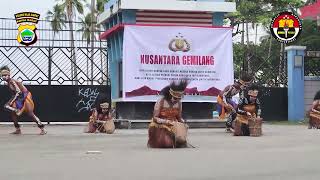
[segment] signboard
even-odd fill
[[[185,100],[196,102],[215,102],[218,94],[225,86],[232,84],[234,80],[232,44],[232,29],[228,28],[180,27],[182,26],[153,26],[131,25],[126,25],[124,31],[123,54],[123,97],[124,101],[156,101],[159,97],[157,96],[161,90],[171,82],[187,78],[191,81],[185,92]]]
[[[316,57],[314,58],[319,57],[320,59],[320,51],[306,51],[306,57]]]

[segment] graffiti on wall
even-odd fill
[[[99,92],[97,88],[79,88],[78,93],[79,99],[80,99],[76,105],[77,111],[79,112],[86,111],[90,111],[95,107],[93,107],[96,101],[99,94]]]

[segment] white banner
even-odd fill
[[[126,101],[154,101],[158,99],[158,94],[165,86],[169,85],[171,81],[188,78],[191,81],[187,88],[184,101],[199,102],[215,102],[219,91],[234,81],[233,68],[232,31],[230,28],[215,28],[193,27],[165,26],[150,26],[126,25],[124,29],[123,52],[123,99]]]

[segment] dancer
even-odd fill
[[[40,135],[43,135],[47,133],[44,127],[44,126],[40,120],[34,113],[34,103],[33,101],[31,92],[20,82],[10,77],[10,70],[8,66],[4,66],[0,68],[0,72],[2,79],[6,82],[7,82],[9,88],[13,93],[14,91],[14,96],[4,105],[5,109],[9,110],[11,113],[11,118],[14,123],[16,130],[10,134],[21,134],[21,131],[20,126],[18,122],[18,117],[25,113],[32,118],[33,121],[36,122],[40,130]]]
[[[227,132],[231,132],[232,124],[235,119],[237,114],[236,113],[237,104],[232,100],[232,97],[238,94],[243,93],[244,93],[244,89],[252,82],[252,76],[248,75],[249,74],[245,74],[241,76],[240,80],[236,81],[233,85],[228,85],[228,86],[224,88],[224,90],[220,92],[217,98],[217,110],[219,113],[219,119],[224,119],[226,116],[227,113],[228,115],[226,123],[226,130]]]
[[[309,129],[313,128],[320,129],[320,89],[316,94],[314,98],[312,106],[310,111],[309,112]]]
[[[261,126],[262,120],[260,116],[261,116],[261,107],[259,99],[257,98],[259,91],[258,92],[258,87],[255,85],[250,85],[252,86],[248,87],[248,91],[246,96],[240,99],[237,110],[237,114],[236,118],[234,135],[239,136],[250,136],[248,135],[254,136],[260,136],[261,134]],[[250,133],[249,127],[250,127],[252,131]],[[255,129],[258,131],[256,135]]]
[[[106,102],[99,104],[99,108],[95,109],[92,110],[92,114],[89,121],[86,133],[95,133],[98,129],[98,132],[102,133],[106,133],[111,134],[113,133],[115,129],[114,124],[112,119],[110,110],[109,105],[110,104]]]
[[[161,93],[163,96],[156,103],[154,107],[154,111],[152,120],[149,126],[149,134],[148,147],[155,148],[172,148],[187,147],[186,139],[182,138],[183,139],[178,139],[178,135],[176,130],[177,128],[182,129],[183,135],[181,136],[186,138],[187,130],[187,125],[181,123],[185,122],[182,118],[182,104],[181,100],[183,96],[184,91],[188,83],[185,79],[177,83],[173,82],[168,86],[162,89]],[[179,127],[175,126],[179,124]]]

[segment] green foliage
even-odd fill
[[[260,45],[255,45],[250,42],[248,44],[234,43],[234,50],[235,76],[237,77],[242,69],[247,69],[247,67],[243,67],[243,64],[250,64],[250,69],[256,73],[257,78],[263,81],[267,81],[268,78],[275,82],[279,79],[278,75],[284,70],[279,68],[280,60],[280,54],[281,44],[271,37],[269,28],[273,17],[280,12],[285,11],[290,11],[296,13],[297,9],[304,5],[310,1],[305,2],[301,0],[227,0],[230,2],[236,2],[237,13],[230,13],[226,16],[230,21],[232,26],[238,26],[243,23],[247,24],[250,23],[254,29],[256,23],[262,24],[268,34],[260,39],[261,41]],[[295,44],[304,45],[308,46],[309,49],[320,49],[319,33],[316,29],[314,22],[313,23],[305,21],[303,25],[304,30],[298,40]],[[234,34],[243,33],[246,35],[245,29],[240,32],[235,32]],[[241,42],[245,42],[244,38]],[[242,36],[243,39],[245,36]]]
[[[319,30],[315,21],[308,20],[304,20],[302,28],[303,27],[301,35],[298,38],[296,42],[294,42],[294,45],[299,45],[306,46],[307,50],[320,51],[320,30]],[[305,60],[305,75],[314,76],[319,76],[320,74],[320,58],[313,58],[307,57]]]
[[[266,82],[270,80],[276,81],[278,73],[278,69],[280,56],[280,46],[282,45],[269,34],[261,39],[261,43],[259,45],[249,44],[249,51],[251,55],[251,61],[253,65],[252,69],[256,74],[257,79],[263,82]],[[315,21],[307,20],[303,20],[303,29],[301,34],[296,41],[286,45],[298,45],[307,46],[307,50],[320,50],[320,32],[317,28]],[[239,43],[234,43],[233,47],[234,53],[234,60],[235,76],[237,77],[240,73],[242,64],[244,60],[244,54],[247,50],[246,49],[247,45]],[[309,68],[319,68],[319,60],[305,62]],[[270,41],[271,39],[271,50],[269,55]]]
[[[104,10],[104,4],[108,2],[110,0],[97,0],[97,5],[96,3],[97,8],[96,6],[98,13],[102,13]]]
[[[74,20],[72,19],[75,13],[74,11],[75,9],[78,13],[83,14],[84,9],[83,7],[83,3],[87,2],[84,0],[59,0],[61,1],[61,5],[64,10],[65,8],[65,11],[67,14],[69,21],[70,21]]]
[[[320,31],[316,28],[318,28],[316,23],[315,21],[307,20],[303,20],[302,25],[302,30],[301,34],[298,38],[296,42],[294,42],[294,45],[299,45],[308,46],[306,47],[310,50],[320,50]]]
[[[91,26],[92,24],[91,13],[87,14],[84,18],[80,18],[81,24],[81,28],[76,31],[81,31],[82,33],[82,39],[85,39],[87,42],[87,44],[90,44],[91,38]],[[96,28],[93,29],[96,30]]]
[[[56,33],[62,29],[64,27],[65,27],[66,16],[64,10],[62,6],[58,4],[56,4],[53,8],[53,10],[52,11],[48,11],[47,14],[46,19],[51,21],[51,26],[54,33]]]

